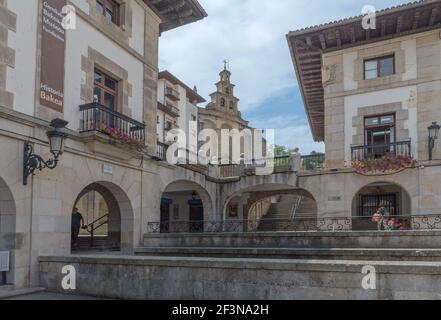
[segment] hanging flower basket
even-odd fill
[[[411,156],[405,155],[397,155],[393,153],[387,153],[384,157],[380,158],[367,159],[363,160],[356,160],[352,161],[352,167],[360,174],[369,176],[382,175],[394,174],[409,168],[415,167],[417,163]]]

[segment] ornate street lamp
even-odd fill
[[[431,126],[429,128],[428,126],[429,136],[429,160],[432,160],[433,150],[435,146],[435,140],[437,140],[441,126],[436,123],[438,122],[433,122]]]
[[[54,129],[47,132],[48,140],[49,138],[50,151],[54,157],[54,158],[46,161],[41,157],[37,155],[33,154],[33,148],[32,144],[28,143],[24,143],[23,175],[23,184],[27,185],[29,175],[35,175],[36,170],[40,171],[46,168],[51,169],[56,168],[58,164],[59,158],[63,153],[64,149],[64,141],[66,136],[67,135],[60,130],[67,126],[68,122],[64,120],[56,118],[49,125]]]

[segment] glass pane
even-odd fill
[[[106,8],[105,15],[106,19],[111,22],[114,22],[114,14],[111,10],[107,9]]]
[[[116,110],[116,101],[115,96],[109,93],[105,92],[104,97],[104,105],[110,109],[112,110]]]
[[[393,57],[391,57],[384,59],[380,60],[380,77],[387,76],[394,74],[394,61]]]
[[[390,115],[392,116],[385,116],[381,117],[381,123],[382,125],[393,124],[394,122],[394,116]]]
[[[378,77],[376,68],[375,70],[366,70],[365,73],[365,78],[366,80],[373,79],[377,78]]]
[[[96,8],[99,13],[103,14],[104,12],[104,7],[102,3],[98,1],[96,1]]]
[[[94,76],[94,81],[98,83],[101,83],[102,81],[102,76],[99,72],[95,71]]]
[[[365,121],[365,126],[375,126],[379,125],[379,120],[376,116],[375,118],[367,118]]]
[[[113,90],[116,90],[116,81],[113,80],[107,77],[105,79],[105,86]]]
[[[101,98],[101,89],[99,87],[95,87],[94,90],[94,102],[102,103]]]
[[[377,70],[377,60],[373,60],[369,61],[366,61],[365,64],[365,71]]]

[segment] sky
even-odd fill
[[[291,147],[299,147],[302,154],[308,154],[313,151],[324,152],[324,144],[313,141],[286,39],[286,35],[289,31],[359,15],[365,5],[372,5],[378,10],[401,4],[406,0],[369,0],[369,2],[356,0],[222,0],[198,0],[207,12],[209,16],[201,21],[164,33],[160,39],[159,65],[161,70],[167,69],[190,87],[197,86],[199,93],[209,101],[209,94],[215,91],[215,84],[219,79],[219,72],[223,69],[223,60],[228,60],[232,76],[231,80],[236,85],[235,94],[240,100],[239,107],[244,119],[249,120],[252,127],[263,129],[275,129],[276,144]]]

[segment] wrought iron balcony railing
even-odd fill
[[[180,93],[176,90],[170,87],[166,87],[165,90],[165,96],[171,99],[171,100],[176,101],[180,100]]]
[[[166,144],[158,141],[157,144],[157,158],[162,161],[166,161],[167,159],[167,151],[169,146]]]
[[[80,133],[91,132],[98,132],[106,134],[113,132],[119,135],[122,135],[140,143],[141,144],[145,144],[145,124],[144,124],[118,112],[112,110],[98,103],[91,103],[80,106],[80,110],[82,113],[82,118],[80,128]]]
[[[352,160],[362,160],[377,159],[382,158],[388,154],[393,154],[397,156],[411,156],[411,140],[407,141],[397,142],[386,144],[371,145],[357,146],[352,146],[351,149]]]
[[[148,233],[167,233],[171,234],[190,233],[237,233],[262,232],[277,232],[281,231],[290,232],[340,232],[363,231],[386,231],[390,232],[395,231],[426,231],[441,230],[441,215],[433,215],[395,216],[384,217],[377,223],[373,221],[373,217],[347,217],[311,218],[279,219],[241,220],[235,219],[220,221],[175,221],[147,222]]]
[[[174,117],[179,117],[180,115],[180,110],[176,107],[168,103],[164,104],[158,102],[158,109]]]

